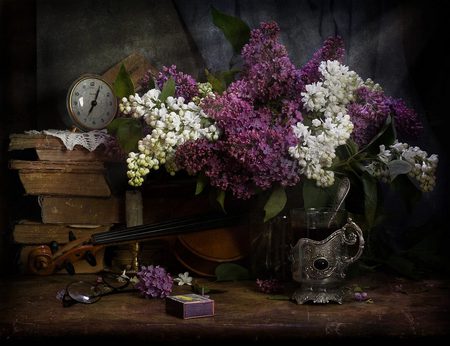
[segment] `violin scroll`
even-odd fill
[[[40,245],[31,251],[28,256],[28,269],[31,273],[41,275],[49,275],[53,273],[55,269],[55,264],[53,258],[52,252],[49,246],[45,245]]]
[[[68,274],[72,275],[76,273],[92,273],[99,272],[103,267],[104,246],[95,246],[90,244],[86,244],[84,239],[78,239],[69,243],[54,253],[49,245],[39,245],[28,254],[28,269],[30,273],[41,275],[50,275],[60,270],[65,269]]]

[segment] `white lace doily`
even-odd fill
[[[102,130],[95,130],[87,132],[74,132],[66,130],[59,130],[52,129],[48,130],[44,130],[40,132],[35,130],[25,132],[31,134],[43,134],[53,136],[61,139],[64,144],[68,150],[72,150],[76,145],[80,145],[90,151],[94,151],[100,144],[104,144],[110,139],[110,135],[108,135],[106,129]]]

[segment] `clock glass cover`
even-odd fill
[[[67,96],[67,109],[71,119],[76,127],[86,131],[104,129],[114,118],[117,111],[117,101],[112,88],[109,84],[99,76],[95,75],[84,75],[75,81],[69,89]]]

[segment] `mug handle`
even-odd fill
[[[362,254],[364,247],[365,242],[363,236],[362,231],[358,225],[354,222],[349,217],[346,224],[342,227],[343,235],[343,242],[347,245],[351,246],[358,243],[358,249],[356,253],[353,257],[344,257],[342,261],[348,265],[356,261]]]

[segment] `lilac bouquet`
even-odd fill
[[[226,90],[215,87],[218,78],[209,73],[207,83],[199,83],[192,77],[177,70],[175,66],[165,67],[155,79],[156,83],[142,95],[137,94],[123,98],[120,107],[123,114],[141,121],[146,129],[135,150],[127,158],[129,183],[134,186],[142,185],[145,175],[164,166],[171,175],[181,170],[198,177],[198,192],[208,185],[218,190],[218,201],[222,203],[226,192],[239,199],[249,199],[264,192],[267,196],[265,207],[265,221],[276,215],[285,207],[287,201],[286,188],[302,184],[305,205],[317,205],[325,190],[332,190],[343,176],[349,177],[353,185],[359,185],[363,191],[365,214],[369,224],[375,219],[377,186],[379,182],[392,183],[400,176],[408,177],[412,187],[425,192],[433,190],[438,158],[404,142],[419,135],[422,127],[417,114],[402,101],[385,94],[380,86],[370,79],[364,80],[344,63],[344,41],[338,37],[329,38],[304,66],[298,68],[290,61],[286,47],[279,42],[279,26],[274,22],[268,22],[251,31],[248,42],[241,48],[243,66],[232,82],[226,84]],[[147,76],[144,81],[146,86],[151,78]]]

